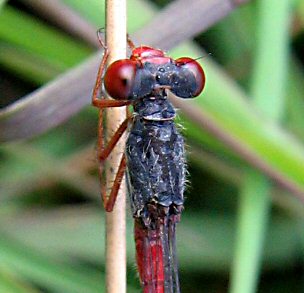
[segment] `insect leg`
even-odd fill
[[[123,154],[116,175],[111,191],[109,197],[106,196],[105,188],[102,189],[103,193],[102,194],[103,201],[105,210],[110,213],[113,209],[117,196],[119,190],[124,174],[126,167],[126,158],[125,154]]]
[[[108,49],[102,41],[100,37],[99,40],[101,45],[104,49],[104,54],[99,67],[95,84],[92,97],[92,104],[96,107],[100,109],[99,113],[98,132],[98,158],[100,163],[99,167],[99,171],[100,177],[102,179],[104,161],[108,156],[111,152],[126,129],[129,119],[127,118],[120,126],[111,139],[107,147],[104,147],[103,136],[103,109],[109,107],[116,107],[128,105],[131,103],[129,101],[111,100],[106,99],[102,94],[100,98],[98,97],[102,84],[102,77],[109,54]],[[107,197],[105,184],[103,184],[101,180],[101,195],[103,200],[104,206],[107,211],[112,211],[122,179],[125,169],[126,161],[124,156],[123,156],[116,175],[112,189],[109,197]]]
[[[120,138],[126,130],[129,122],[130,121],[130,117],[129,117],[127,118],[126,118],[115,132],[105,148],[103,148],[103,145],[98,145],[98,157],[99,161],[103,162],[109,155],[110,154]],[[103,126],[101,124],[99,128]]]
[[[134,44],[129,35],[128,33],[127,36],[127,43],[130,49],[133,50],[136,48],[135,44]]]
[[[109,51],[105,44],[102,41],[101,44],[103,46],[104,50],[103,56],[99,66],[95,84],[93,91],[92,99],[92,103],[95,107],[94,101],[99,100],[98,97],[99,92],[102,82],[102,75],[104,71],[108,57],[109,57]]]
[[[104,99],[103,95],[101,98],[102,99],[97,98],[92,100],[93,107],[94,106],[98,108],[101,109],[112,107],[118,107],[130,105],[131,103],[130,101],[122,100]]]
[[[106,147],[104,147],[103,142],[103,121],[102,117],[99,117],[98,140],[98,159],[100,163],[99,168],[99,172],[101,180],[101,193],[104,205],[106,211],[112,211],[122,179],[126,166],[126,159],[124,154],[122,158],[116,175],[109,197],[106,192],[106,187],[102,180],[103,168],[104,162],[111,152],[127,128],[128,123],[131,118],[126,118],[123,122],[115,132]],[[100,114],[104,111],[100,110]]]

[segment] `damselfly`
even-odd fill
[[[179,293],[180,289],[175,244],[175,226],[179,221],[184,202],[185,164],[184,140],[178,131],[174,123],[176,111],[168,99],[168,90],[178,97],[187,99],[198,96],[203,90],[205,83],[205,76],[203,70],[197,61],[188,57],[183,57],[176,60],[165,55],[163,51],[145,46],[135,47],[132,41],[128,39],[128,43],[132,51],[130,58],[115,61],[105,71],[105,65],[109,55],[107,47],[100,41],[104,49],[104,54],[99,69],[92,99],[93,105],[102,110],[109,107],[133,106],[133,113],[128,115],[105,147],[102,128],[102,113],[99,124],[98,155],[101,176],[104,162],[109,155],[124,132],[128,129],[128,136],[125,149],[110,194],[106,194],[105,185],[102,181],[102,197],[106,211],[112,211],[125,170],[131,207],[135,221],[135,228],[136,254],[138,269],[144,293]],[[113,99],[105,99],[103,95],[99,97],[102,86]]]

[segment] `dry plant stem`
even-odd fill
[[[10,141],[18,139],[26,139],[42,133],[62,123],[85,106],[89,104],[92,88],[93,88],[101,53],[99,52],[80,65],[50,82],[46,85],[7,107],[0,110],[0,142]],[[159,13],[155,15],[152,21],[139,32],[135,34],[132,38],[137,44],[146,44],[162,48],[169,49],[180,42],[194,37],[198,32],[202,32],[233,11],[237,7],[228,0],[204,1],[206,0],[180,0],[174,2]],[[181,17],[176,11],[191,15],[191,18],[199,19],[201,20],[193,26],[188,17]],[[172,33],[172,29],[178,25],[179,33]],[[187,35],[180,35],[180,31],[187,29]],[[159,24],[162,23],[162,30],[155,31]],[[47,9],[45,1],[41,1],[40,5]],[[96,30],[90,29],[90,33],[96,35]],[[70,21],[69,26],[72,27],[75,23]],[[211,9],[213,9],[213,13],[209,14]],[[198,1],[201,5],[195,5]],[[87,26],[80,30],[83,31]],[[247,2],[247,0],[241,2]]]
[[[248,0],[191,0],[193,1],[185,0],[176,0],[168,5],[145,27],[134,35],[135,40],[140,40],[143,44],[147,44],[158,47],[161,43],[161,47],[164,51],[177,45],[183,41],[202,32],[202,23],[206,27],[210,27],[231,12],[240,5],[250,1]],[[162,26],[161,30],[158,29],[160,22]],[[173,35],[175,37],[171,38],[168,33]],[[171,30],[162,29],[167,27]]]
[[[100,53],[97,53],[85,62],[18,101],[0,111],[0,142],[29,138],[42,133],[62,123],[85,106],[89,104],[91,93],[96,75],[98,65],[100,61]],[[192,37],[197,33],[198,27],[202,32],[233,11],[238,5],[249,1],[248,0],[234,1],[230,0],[212,1],[203,1],[200,7],[195,6],[195,10],[192,9],[193,5],[197,0],[189,0],[185,7],[185,0],[179,0],[172,3],[154,17],[153,21],[142,30],[134,35],[136,43],[143,43],[169,49],[175,44],[186,39],[181,39],[179,34],[171,34],[172,26],[178,26],[188,30],[191,29],[188,33],[187,39]],[[217,126],[201,113],[201,119],[204,119],[199,124],[207,129],[222,141],[229,140],[229,146],[236,151],[248,162],[262,171],[290,191],[297,195],[300,200],[304,202],[304,190],[279,173],[266,163],[259,158],[254,157],[246,147],[231,137],[225,139],[225,136]],[[178,5],[180,11],[191,11],[191,17],[198,17],[195,15],[200,15],[201,22],[193,28],[187,17],[180,18],[179,14],[172,12],[177,9],[175,5]],[[212,16],[206,17],[210,9],[217,3],[221,9],[214,10]],[[155,22],[162,23],[162,30],[155,33]],[[185,105],[178,105],[176,101],[175,105],[184,111],[187,111]],[[163,22],[167,18],[172,19],[173,25],[170,21]],[[191,113],[189,117],[193,117]]]
[[[270,166],[263,160],[253,152],[245,145],[241,143],[236,139],[228,133],[223,130],[212,118],[208,113],[201,109],[199,110],[193,105],[189,103],[183,105],[180,100],[175,97],[174,95],[170,94],[169,96],[173,102],[176,107],[182,109],[184,113],[199,125],[213,135],[226,144],[248,162],[255,167],[261,171],[266,174],[276,182],[282,187],[288,190],[294,194],[298,199],[304,203],[304,190],[294,182],[285,177],[278,171]]]
[[[126,202],[125,191],[126,187],[123,180],[113,211],[106,214],[106,292],[111,293],[126,292],[126,229],[125,216]],[[126,58],[126,2],[123,0],[108,0],[106,3],[106,41],[109,52],[108,64],[118,59]],[[120,162],[121,157],[124,152],[125,141],[123,136],[119,141],[107,160],[106,172],[107,186],[111,186],[115,178],[115,173]],[[108,137],[112,137],[113,133],[126,118],[126,111],[124,107],[107,108],[107,128],[106,132]]]
[[[71,34],[76,36],[82,39],[86,42],[94,47],[98,48],[99,44],[96,35],[96,29],[93,25],[88,22],[68,6],[63,3],[63,1],[55,0],[50,1],[32,0],[19,0],[28,6],[34,9],[49,20],[50,19],[56,24],[60,26],[66,30]]]

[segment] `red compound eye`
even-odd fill
[[[197,86],[197,88],[195,92],[193,94],[194,97],[198,96],[202,91],[205,85],[205,75],[203,70],[201,66],[198,62],[191,58],[187,57],[183,57],[176,60],[176,65],[186,69],[190,71],[194,74]]]
[[[125,100],[130,96],[132,89],[136,72],[136,63],[128,59],[122,59],[114,62],[109,66],[106,72],[104,79],[104,85],[106,90],[111,97],[115,99],[121,100]]]

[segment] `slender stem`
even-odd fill
[[[120,189],[113,211],[106,214],[106,292],[110,293],[119,292],[123,293],[126,292],[126,243],[125,236],[126,232],[125,213],[125,185],[123,181]],[[126,4],[125,0],[108,0],[106,3],[106,30],[107,46],[109,50],[109,64],[118,59],[126,58]],[[114,180],[116,170],[117,170],[121,156],[124,151],[125,141],[122,137],[112,152],[107,161],[107,187],[111,186]],[[111,108],[107,109],[107,134],[110,138],[125,118],[125,107],[121,108]]]
[[[252,95],[256,106],[270,118],[277,121],[281,119],[284,109],[284,90],[286,86],[286,80],[288,48],[288,36],[289,12],[290,0],[281,0],[279,4],[277,0],[260,0],[258,3],[259,14],[257,26],[257,54],[254,66],[252,84]],[[238,218],[237,237],[230,292],[233,293],[254,293],[257,289],[262,259],[263,248],[264,240],[268,222],[271,214],[270,209],[271,205],[270,194],[272,186],[268,179],[260,173],[254,170],[249,170],[246,174],[246,178],[240,194],[240,202]]]
[[[97,67],[100,61],[100,52],[98,52],[87,61],[73,69],[59,76],[58,78],[7,107],[0,109],[0,142],[10,141],[29,138],[42,133],[62,123],[89,103],[88,96],[92,95],[93,82],[96,76]],[[152,21],[139,32],[135,34],[136,44],[147,44],[158,47],[168,49],[180,42],[194,37],[198,32],[202,32],[234,10],[238,6],[228,5],[232,0],[225,0],[217,1],[223,9],[214,8],[214,1],[204,1],[202,5],[195,5],[195,9],[191,9],[195,1],[191,0],[191,4],[178,1],[180,6],[176,7],[169,6],[162,10],[161,14],[156,14]],[[199,23],[192,26],[189,17],[195,15],[200,14]],[[65,21],[70,27],[75,25],[69,17]],[[53,1],[40,1],[40,5],[47,9],[46,3]],[[188,11],[188,16],[181,17],[180,13],[184,11]],[[163,28],[155,33],[155,29],[161,23]],[[143,13],[151,13],[151,9],[147,6]],[[17,22],[19,18],[15,15],[13,20]],[[183,39],[180,39],[180,32],[183,31]],[[19,35],[24,36],[23,31],[18,31]],[[169,17],[172,20],[165,26],[163,25],[168,22]],[[172,32],[172,28],[177,29],[176,33]],[[96,31],[94,30],[93,34],[96,40]],[[11,20],[13,15],[7,15]],[[185,28],[188,34],[184,34]],[[4,14],[1,15],[3,21]],[[84,29],[88,31],[88,26]],[[92,34],[91,29],[88,34]]]
[[[99,42],[96,37],[96,30],[95,26],[90,23],[80,15],[74,10],[64,3],[64,1],[56,0],[49,1],[33,0],[21,0],[21,2],[37,11],[38,13],[67,31],[71,34],[76,36],[82,39],[94,47],[100,48]]]
[[[270,197],[271,185],[267,178],[260,173],[252,169],[246,172],[244,182],[240,191],[238,212],[237,229],[237,239],[235,247],[235,257],[233,263],[230,293],[252,293],[256,292],[257,287],[262,254],[265,235],[270,215],[271,200]]]

